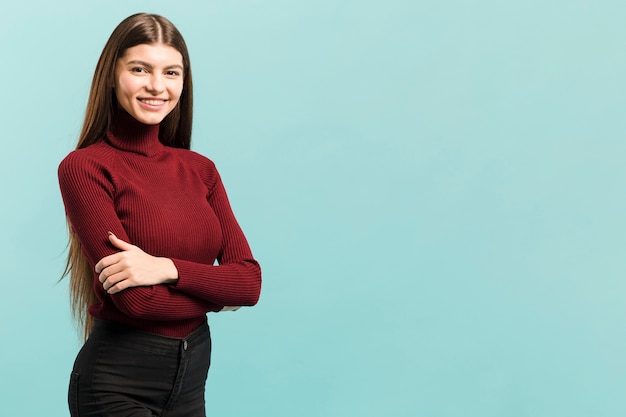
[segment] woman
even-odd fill
[[[211,345],[206,313],[219,311],[232,306],[252,306],[258,301],[261,284],[260,269],[232,212],[218,172],[210,160],[189,150],[192,120],[192,82],[189,56],[184,40],[172,23],[158,15],[136,14],[122,21],[112,34],[102,52],[93,79],[83,128],[76,148],[59,165],[59,180],[70,232],[68,265],[73,313],[84,328],[86,341],[77,357],[70,380],[69,403],[71,416],[205,416],[204,387],[209,366]]]

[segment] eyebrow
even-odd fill
[[[153,67],[154,66],[144,61],[138,60],[131,60],[133,61],[129,61],[124,65],[140,65],[152,69]],[[179,64],[175,64],[167,66],[166,65],[165,69],[180,68],[178,69],[184,70],[183,66]]]

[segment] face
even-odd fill
[[[183,89],[183,59],[181,53],[173,47],[161,44],[140,44],[126,50],[125,55],[119,58],[116,64],[115,75],[115,92],[119,105],[141,123],[152,125],[160,123],[177,105]]]

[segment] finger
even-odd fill
[[[120,281],[114,285],[109,287],[110,288],[104,289],[106,290],[108,294],[114,294],[118,293],[131,286],[128,279],[125,279]]]
[[[116,263],[103,268],[99,274],[98,280],[99,278],[100,283],[104,283],[108,278],[123,271],[123,266],[117,263]]]
[[[108,257],[106,257],[102,259],[95,265],[95,272],[97,273],[101,273],[109,264]]]
[[[110,266],[119,262],[119,254],[112,254],[114,255],[110,255],[103,258],[95,265],[95,269],[96,273],[100,273],[106,268]]]
[[[100,279],[102,283],[104,290],[110,293],[111,288],[127,280],[128,276],[124,271],[107,276],[102,279],[102,275],[106,273],[106,271],[102,273]]]
[[[109,241],[117,248],[123,251],[130,250],[134,248],[135,246],[118,238],[116,235],[111,232],[107,232],[109,233]]]

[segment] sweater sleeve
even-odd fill
[[[61,192],[70,225],[80,241],[82,249],[92,267],[101,259],[119,251],[108,242],[108,231],[112,232],[121,239],[131,243],[127,234],[115,210],[114,201],[115,190],[114,175],[102,160],[113,159],[108,155],[86,156],[77,152],[71,152],[59,165],[58,175]],[[99,297],[110,297],[119,310],[129,317],[157,320],[175,320],[198,317],[209,311],[216,311],[222,308],[209,301],[183,293],[167,285],[159,285],[143,287],[132,287],[112,295],[106,293],[97,279],[98,275],[94,272],[94,286]]]
[[[261,287],[261,270],[258,262],[254,259],[247,241],[233,213],[224,187],[219,174],[215,170],[214,175],[215,183],[207,198],[219,220],[223,236],[222,247],[217,259],[219,265],[211,265],[201,264],[179,259],[172,259],[179,272],[179,278],[175,286],[178,290],[223,306],[251,306],[257,303],[260,295]]]

